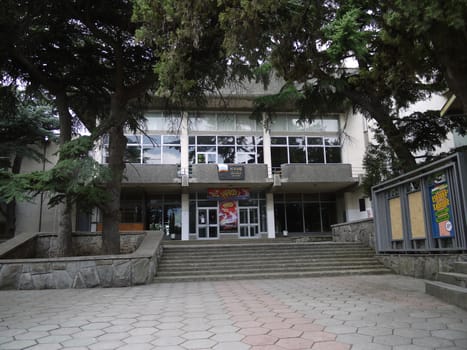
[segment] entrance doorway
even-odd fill
[[[218,232],[218,212],[217,208],[198,208],[197,213],[197,234],[199,239],[216,239],[219,237]]]
[[[248,238],[257,237],[259,233],[259,222],[258,207],[240,207],[239,210],[239,214],[240,222],[239,226],[240,232],[240,238]]]

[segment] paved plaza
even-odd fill
[[[166,350],[189,349],[244,350],[322,349],[385,350],[467,349],[467,311],[444,303],[424,293],[424,281],[395,275],[327,277],[320,278],[155,284],[137,287],[114,289],[53,290],[31,291],[0,291],[0,349],[54,350],[59,349],[78,350],[127,349],[136,350],[157,349]]]

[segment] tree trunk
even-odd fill
[[[122,113],[124,113],[123,107],[119,103],[117,97],[113,96],[112,99],[111,113],[115,124],[109,129],[109,161],[108,165],[111,172],[111,178],[107,184],[107,188],[110,198],[103,209],[103,243],[102,248],[104,254],[120,254],[120,231],[119,233],[120,213],[121,184],[123,177],[123,172],[125,167],[124,160],[124,154],[126,147],[127,140],[124,135],[123,120]]]
[[[370,115],[370,117],[376,121],[386,137],[389,145],[393,150],[397,157],[401,167],[404,172],[410,171],[416,167],[416,162],[415,158],[407,147],[402,134],[393,123],[390,111],[381,103],[377,97],[371,96],[364,96],[359,92],[349,88],[344,91],[344,95],[352,101],[355,105],[359,106]]]
[[[65,202],[60,205],[59,210],[59,226],[56,251],[55,256],[68,256],[72,254],[72,205],[70,200],[66,199]],[[66,101],[66,96],[64,92],[56,95],[56,103],[59,115],[60,125],[60,147],[71,140],[72,120]]]
[[[447,84],[451,92],[454,93],[461,103],[463,107],[463,112],[467,114],[467,54],[464,47],[467,39],[467,35],[465,30],[447,29],[449,30],[438,30],[432,38],[435,46],[435,55],[442,67]]]

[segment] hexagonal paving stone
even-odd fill
[[[315,342],[329,341],[333,341],[336,339],[336,335],[331,333],[320,331],[317,331],[313,332],[304,332],[302,336],[302,338],[312,340]]]
[[[81,329],[86,330],[98,330],[106,328],[112,326],[112,324],[108,322],[94,322],[80,327]]]
[[[304,323],[302,324],[297,324],[292,327],[293,329],[301,331],[322,331],[325,327],[321,325],[314,323]]]
[[[35,341],[31,340],[17,340],[19,341],[8,342],[10,343],[5,343],[1,345],[1,349],[5,350],[9,350],[24,349],[32,346],[37,344]]]
[[[275,343],[278,339],[279,338],[269,335],[249,335],[251,336],[247,336],[241,341],[244,343],[252,345],[271,345]]]
[[[375,336],[373,340],[374,343],[378,343],[378,344],[394,346],[397,345],[411,344],[412,343],[412,339],[398,335],[386,335],[382,336]]]
[[[125,343],[130,344],[149,343],[155,340],[156,338],[155,336],[151,335],[138,335],[136,336],[131,336],[126,338],[122,340]]]
[[[426,337],[422,338],[414,338],[412,341],[414,345],[424,346],[429,347],[445,347],[454,346],[454,342],[450,340],[441,338],[433,337]]]
[[[286,339],[281,339],[275,344],[285,349],[292,350],[296,350],[309,349],[314,343],[312,340],[300,338],[290,338]]]
[[[165,346],[178,345],[186,341],[187,340],[176,336],[169,337],[171,336],[168,336],[164,337],[159,337],[152,342],[150,343],[156,346]]]
[[[29,350],[56,350],[63,349],[61,345],[59,344],[39,344],[26,348]]]
[[[277,330],[271,330],[268,334],[272,336],[274,336],[281,339],[290,338],[294,338],[299,337],[302,335],[303,331],[295,329],[281,329]]]
[[[367,343],[365,344],[358,344],[352,345],[352,350],[391,350],[394,348],[391,346],[373,343]]]
[[[337,342],[319,342],[321,343],[316,343],[313,345],[311,349],[314,350],[348,350],[350,349],[350,345]]]
[[[217,350],[249,350],[250,348],[250,346],[246,344],[239,342],[227,342],[223,343],[220,343],[214,346],[212,349]]]
[[[49,336],[49,332],[46,332],[42,331],[40,332],[28,332],[19,334],[14,336],[14,339],[19,340],[33,340],[38,339]],[[1,345],[1,341],[0,343]]]
[[[83,347],[91,345],[97,342],[95,338],[72,338],[74,339],[67,340],[61,343],[63,346],[68,347]]]
[[[243,335],[262,335],[267,334],[270,330],[265,328],[259,327],[254,327],[250,328],[242,328],[237,332]]]
[[[390,328],[380,327],[360,327],[362,328],[358,328],[357,333],[367,335],[375,336],[388,335],[392,335],[394,331]]]
[[[126,344],[119,341],[108,341],[106,342],[101,342],[94,344],[90,346],[89,347],[90,350],[114,350]]]
[[[365,335],[359,334],[342,334],[344,335],[339,335],[336,337],[336,341],[339,342],[350,344],[360,344],[371,343],[373,338],[373,337]]]
[[[40,343],[58,344],[70,339],[72,339],[71,336],[67,335],[51,335],[49,336],[43,337],[39,339],[37,339],[37,342]]]
[[[241,334],[237,333],[218,333],[220,334],[216,334],[209,339],[211,339],[218,342],[238,342],[245,338],[245,336]]]
[[[350,334],[355,333],[357,332],[357,328],[348,326],[340,325],[336,326],[328,326],[323,329],[327,332],[329,332],[337,334]]]
[[[439,331],[435,331],[431,332],[432,336],[440,338],[442,338],[450,340],[463,339],[467,338],[466,333],[461,331],[451,330],[437,330]]]
[[[184,342],[182,346],[187,349],[201,349],[205,348],[208,349],[212,347],[217,344],[215,341],[208,339],[198,339],[196,340],[189,340],[185,342]]]
[[[102,330],[98,330],[87,330],[79,332],[72,334],[72,337],[75,338],[91,338],[98,337],[104,334],[105,334]]]

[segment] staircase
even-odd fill
[[[438,281],[425,281],[425,287],[426,293],[436,297],[448,303],[456,305],[467,310],[467,261],[465,262],[458,262],[454,263],[454,272],[442,272],[438,273]]]
[[[257,243],[253,242],[243,243],[205,243],[197,241],[197,243],[180,242],[174,243],[168,242],[163,245],[163,255],[159,265],[155,282],[196,281],[243,279],[334,276],[343,275],[391,273],[391,272],[375,259],[373,250],[360,244],[352,243],[319,242],[305,243],[285,242],[269,243]]]

